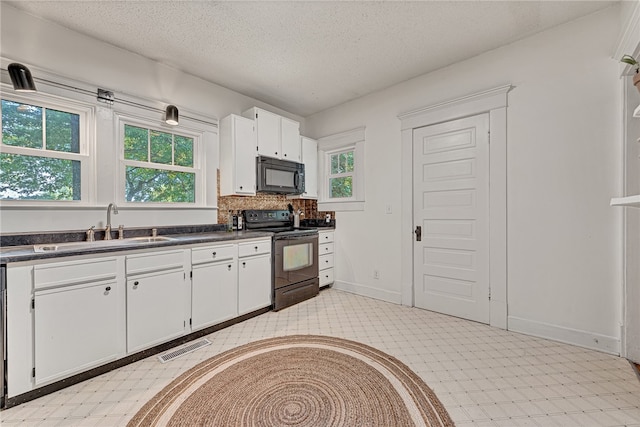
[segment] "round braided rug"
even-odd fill
[[[361,343],[327,336],[300,335],[267,339],[250,343],[222,353],[203,362],[181,375],[143,406],[127,426],[385,426],[454,426],[453,422],[433,391],[412,371],[396,358]]]

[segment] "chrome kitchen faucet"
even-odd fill
[[[110,203],[107,208],[107,223],[105,229],[105,233],[104,240],[110,240],[112,239],[111,234],[111,212],[113,209],[113,213],[117,215],[118,213],[118,209],[116,204],[114,203]]]

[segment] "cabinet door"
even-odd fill
[[[282,155],[282,159],[298,162],[301,162],[301,145],[299,129],[299,123],[283,117],[281,119],[281,135]]]
[[[238,298],[237,271],[237,263],[234,259],[220,263],[204,264],[193,268],[192,287],[192,329],[194,330],[217,324],[237,316]]]
[[[234,164],[235,168],[235,180],[234,189],[236,194],[243,195],[255,195],[256,189],[256,135],[254,122],[238,116],[234,116],[235,128],[235,139],[234,143],[235,159]]]
[[[318,160],[317,141],[303,136],[301,139],[302,161],[305,166],[305,192],[302,197],[309,198],[318,198]]]
[[[234,115],[230,115],[223,118],[220,122],[220,195],[255,195],[256,179],[256,164],[255,160],[257,144],[254,119]]]
[[[127,279],[127,352],[131,353],[177,337],[183,334],[185,327],[185,317],[182,303],[183,299],[184,274],[182,270],[173,270],[155,273],[133,278]]]
[[[271,265],[271,254],[239,259],[238,276],[238,315],[242,315],[258,309],[270,306],[272,304]]]
[[[115,280],[101,282],[64,287],[35,292],[34,304],[35,360],[35,383],[40,384],[63,378],[118,358],[118,294]]]
[[[259,109],[255,109],[258,152],[261,155],[278,158],[281,158],[280,141],[280,116],[264,110]]]

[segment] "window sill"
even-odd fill
[[[317,204],[318,211],[337,211],[335,212],[344,211],[364,211],[365,201],[334,202],[323,202],[319,201]]]
[[[15,201],[11,202],[3,201],[0,204],[0,209],[5,210],[23,210],[25,209],[34,210],[98,210],[105,209],[107,205],[83,204],[69,202],[69,204],[64,204],[53,202],[30,203],[26,201]],[[122,203],[117,203],[119,210],[182,210],[217,210],[218,206],[186,205],[154,204],[147,205],[139,204],[129,205]]]

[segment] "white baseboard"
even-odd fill
[[[335,281],[332,288],[376,299],[397,304],[401,304],[401,293],[388,291],[367,286],[361,284],[342,281]]]
[[[574,345],[607,353],[620,356],[620,339],[615,337],[607,336],[586,331],[568,328],[536,321],[510,316],[508,318],[508,330],[538,337],[552,340]]]

